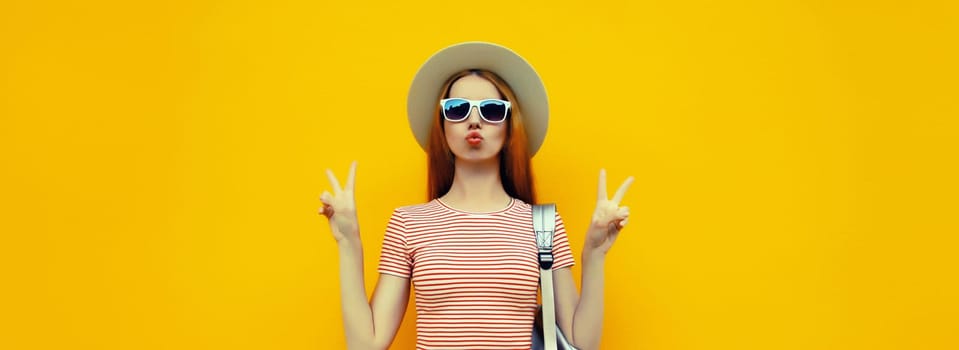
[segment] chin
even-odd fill
[[[499,152],[492,152],[488,150],[467,150],[464,152],[454,152],[454,154],[458,160],[469,162],[483,162],[498,159]]]

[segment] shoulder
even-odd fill
[[[428,202],[397,207],[394,211],[405,214],[413,214],[423,212],[433,211],[437,210],[437,205],[435,200],[433,200]]]
[[[435,200],[433,200],[428,202],[403,206],[395,208],[392,215],[395,217],[403,218],[408,220],[411,219],[416,220],[435,216],[442,211],[443,207]]]
[[[517,213],[526,214],[532,217],[532,209],[533,205],[529,204],[517,199],[518,204],[516,206],[517,210],[516,211]],[[559,209],[556,205],[555,215],[557,220],[561,224],[562,220],[562,216]],[[555,205],[557,203],[539,203],[539,205],[551,204]]]
[[[527,203],[521,199],[517,198],[514,198],[514,203],[513,207],[518,210],[521,211],[526,211],[531,210],[532,206],[531,204]]]
[[[505,216],[514,218],[522,222],[526,222],[532,220],[532,205],[518,198],[514,198],[513,202],[508,210],[503,213]]]
[[[516,211],[521,212],[531,212],[532,210],[533,204],[530,204],[523,201],[519,199],[515,199],[516,203],[515,207]],[[557,203],[540,203],[537,205],[544,205],[551,204],[555,205]],[[558,205],[556,211],[558,217],[559,213],[559,210]]]

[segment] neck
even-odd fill
[[[502,209],[509,203],[510,197],[506,192],[502,184],[499,169],[499,156],[491,159],[479,162],[467,162],[456,159],[454,177],[450,190],[440,199],[449,206],[465,211],[488,212]]]

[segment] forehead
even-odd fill
[[[502,98],[495,85],[488,80],[480,76],[474,75],[467,75],[457,80],[451,85],[450,90],[449,97],[455,97],[471,99],[489,99],[493,98],[497,99]]]

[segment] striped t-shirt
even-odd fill
[[[529,349],[531,345],[531,330],[536,310],[539,278],[538,258],[530,204],[514,198],[504,210],[486,213],[470,213],[451,208],[437,199],[421,205],[402,207],[395,210],[387,226],[379,264],[380,273],[409,278],[414,288],[417,314],[417,349]],[[553,269],[569,267],[574,264],[562,219],[557,213],[553,247],[554,261]]]

